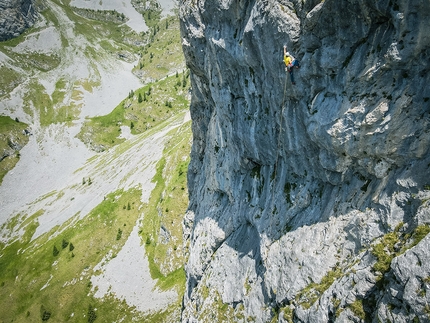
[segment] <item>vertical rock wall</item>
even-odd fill
[[[190,245],[186,269],[188,278],[183,315],[183,322],[268,322],[386,321],[405,322],[429,319],[430,286],[425,283],[430,274],[428,234],[430,186],[430,75],[430,1],[372,0],[325,1],[243,0],[185,0],[180,3],[180,13],[183,48],[192,79],[192,97],[191,110],[194,139],[188,177],[190,197],[189,212],[183,225]],[[301,63],[301,70],[295,70],[296,86],[291,83],[282,61],[283,44]],[[407,266],[408,259],[419,253],[417,270]]]

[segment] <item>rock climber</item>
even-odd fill
[[[294,86],[295,84],[293,70],[295,68],[299,69],[300,67],[299,61],[296,59],[287,51],[287,48],[284,44],[284,62],[286,66],[286,72],[287,70],[290,74],[291,82]]]

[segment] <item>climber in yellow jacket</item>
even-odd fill
[[[290,74],[291,81],[293,85],[295,84],[293,70],[295,68],[300,68],[300,66],[299,61],[292,56],[287,50],[287,48],[284,44],[284,62],[286,66],[286,72],[287,70]]]

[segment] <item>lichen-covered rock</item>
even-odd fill
[[[0,3],[0,41],[7,40],[18,36],[26,29],[34,24],[37,18],[37,11],[34,4],[32,0],[2,0]]]
[[[192,219],[188,219],[189,259],[186,268],[188,280],[183,313],[183,322],[268,322],[313,322],[404,321],[430,318],[424,301],[408,301],[421,292],[410,288],[406,299],[407,280],[417,274],[414,270],[404,271],[400,265],[428,240],[420,240],[428,233],[430,185],[430,75],[430,2],[398,0],[301,1],[297,0],[231,1],[184,0],[180,4],[182,42],[192,81],[191,111],[194,139],[188,176]],[[294,70],[296,85],[291,84],[282,59],[284,43],[301,64],[301,68]],[[423,260],[430,256],[430,248],[421,248]]]

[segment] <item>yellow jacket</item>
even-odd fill
[[[289,56],[284,56],[284,62],[286,66],[287,66],[291,65],[292,61],[292,58]]]

